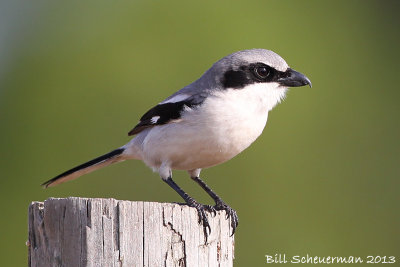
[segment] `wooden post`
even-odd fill
[[[234,252],[234,237],[230,237],[231,231],[229,220],[225,220],[225,212],[218,212],[215,217],[208,216],[212,231],[206,244],[202,226],[198,224],[197,210],[184,205],[166,203],[122,201],[113,199],[92,199],[71,197],[69,198],[52,198],[42,202],[32,202],[29,208],[29,266],[33,267],[54,266],[125,266],[133,267],[140,266],[158,267],[163,266],[233,266]]]

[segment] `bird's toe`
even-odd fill
[[[199,203],[193,199],[187,203],[190,207],[192,207],[196,208],[198,215],[198,223],[203,225],[203,228],[205,239],[207,243],[208,235],[211,234],[211,228],[208,219],[207,220],[206,209],[208,212],[208,205],[203,205]]]
[[[234,234],[238,225],[239,220],[237,214],[237,212],[225,203],[221,201],[214,206],[215,210],[224,210],[226,213],[226,219],[229,219],[230,217],[231,223],[232,232],[231,236]]]

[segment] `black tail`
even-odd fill
[[[117,162],[125,160],[121,155],[125,149],[123,148],[119,148],[106,154],[89,161],[71,169],[43,183],[42,186],[45,188],[59,184],[70,180],[75,179],[82,175],[93,171],[111,164]]]

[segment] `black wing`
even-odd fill
[[[187,107],[192,108],[195,106],[199,105],[204,101],[205,97],[196,96],[196,97],[193,96],[187,99],[177,102],[161,103],[156,106],[152,108],[141,117],[139,122],[128,134],[129,136],[134,135],[140,132],[145,129],[153,126],[166,124],[171,122],[171,121],[179,119],[183,110]]]

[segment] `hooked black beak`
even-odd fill
[[[305,76],[305,75],[290,68],[288,68],[286,72],[283,73],[282,77],[281,77],[276,81],[281,85],[287,87],[297,87],[307,85],[309,85],[311,89],[312,85],[311,81]]]

